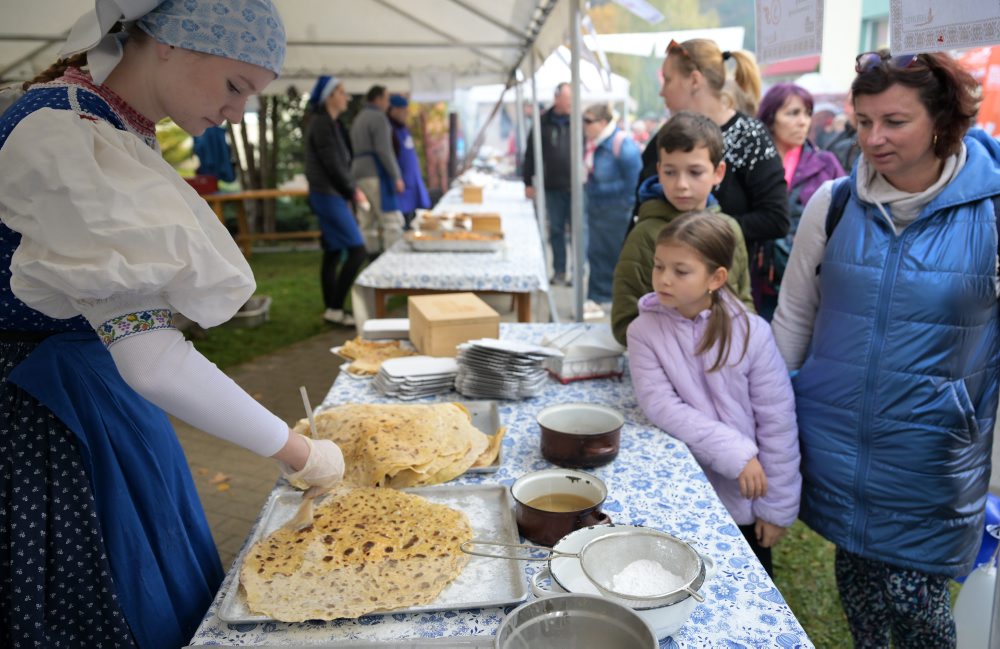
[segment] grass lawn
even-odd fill
[[[196,348],[223,369],[274,351],[293,343],[330,330],[330,326],[322,320],[323,304],[320,287],[319,272],[322,254],[319,250],[283,252],[257,252],[249,260],[257,282],[257,295],[271,295],[270,320],[255,328],[246,329],[222,326],[190,335]]]
[[[321,251],[255,253],[250,260],[258,285],[257,293],[271,295],[270,321],[252,329],[217,327],[192,338],[195,345],[204,355],[224,369],[328,330],[330,326],[321,319],[323,307],[319,283]],[[812,641],[820,649],[839,649],[852,644],[835,586],[833,546],[798,521],[774,551],[775,582]],[[957,584],[953,584],[952,595],[957,591]]]

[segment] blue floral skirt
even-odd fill
[[[125,385],[106,350],[93,332],[54,335],[39,343],[0,342],[0,582],[0,647],[139,647],[143,649],[175,649],[186,644],[200,622],[224,576],[183,452],[165,414]]]

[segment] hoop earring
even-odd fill
[[[933,134],[932,147],[936,147],[938,140],[938,136],[935,132],[934,136]]]

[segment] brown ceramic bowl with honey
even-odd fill
[[[528,540],[539,545],[552,546],[563,537],[576,529],[610,522],[610,518],[600,510],[607,496],[607,487],[601,480],[590,474],[570,469],[546,469],[525,474],[516,480],[511,487],[511,493],[515,503],[515,515],[519,531]]]

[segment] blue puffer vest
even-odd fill
[[[952,576],[969,573],[981,539],[1000,371],[1000,325],[997,294],[997,226],[991,196],[1000,193],[1000,146],[977,128],[965,138],[969,158],[959,174],[898,237],[875,205],[858,201],[855,172],[850,178],[852,196],[827,245],[821,268],[821,299],[809,353],[794,381],[802,453],[803,495],[800,517],[813,529],[847,551],[899,566]]]

